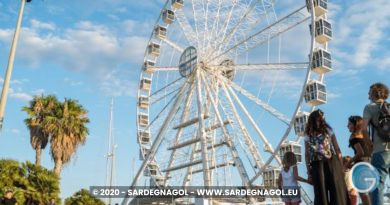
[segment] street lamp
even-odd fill
[[[24,10],[25,3],[27,2],[31,2],[33,0],[21,0],[21,5],[19,13],[15,31],[11,48],[9,56],[8,63],[4,80],[0,102],[0,131],[1,131],[3,124],[3,120],[6,104],[8,93],[10,81],[14,63],[15,53],[19,36],[22,19]]]

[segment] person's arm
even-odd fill
[[[355,162],[359,160],[363,155],[364,157],[364,151],[360,143],[356,143],[353,145],[356,151],[356,153],[354,157],[352,158],[351,162]]]
[[[341,151],[337,142],[337,140],[335,135],[334,132],[331,138],[333,139],[331,139],[333,144],[333,146],[335,150],[336,154],[342,164],[342,156]]]
[[[369,137],[368,129],[369,123],[369,119],[364,118],[363,121],[362,130],[363,132],[363,136],[368,136]]]
[[[371,121],[372,117],[370,110],[368,106],[367,105],[364,109],[363,114],[363,124],[362,126],[363,136],[368,136],[369,138],[369,133],[368,133],[370,121]]]
[[[311,183],[312,180],[311,175],[310,160],[309,148],[309,144],[306,140],[305,142],[305,157],[306,167],[307,171],[308,179],[307,178],[308,183]]]
[[[296,181],[300,181],[303,182],[308,183],[308,180],[303,178],[299,176],[298,171],[298,170],[297,166],[294,166],[293,168],[293,172],[294,178]]]
[[[281,173],[279,173],[278,182],[277,181],[278,185],[278,188],[281,189],[282,189],[283,186],[281,185],[283,184],[282,179]]]

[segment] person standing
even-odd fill
[[[349,201],[350,201],[349,205],[357,205],[357,193],[355,189],[354,189],[352,184],[349,178],[350,178],[350,170],[351,158],[350,156],[347,156],[343,157],[344,174],[344,178],[347,186]]]
[[[0,202],[1,205],[17,205],[17,201],[13,196],[13,191],[11,190],[7,190],[4,195],[4,197]]]
[[[314,204],[317,205],[346,205],[349,203],[348,194],[344,178],[342,162],[342,155],[335,135],[333,131],[326,121],[323,112],[319,109],[312,112],[309,116],[305,131],[305,155],[308,177],[308,181],[313,184],[314,192]]]
[[[299,190],[298,181],[306,182],[307,184],[307,180],[299,176],[297,166],[297,162],[295,154],[292,152],[286,152],[283,157],[282,163],[283,167],[279,175],[278,182],[279,189],[297,189],[298,191],[298,196],[282,196],[282,200],[285,204],[286,205],[299,205],[301,201],[300,193]]]
[[[389,90],[387,86],[382,83],[375,83],[370,86],[368,95],[371,102],[365,106],[363,113],[363,130],[367,135],[370,134],[373,142],[373,153],[371,163],[378,171],[380,180],[378,186],[371,194],[371,201],[373,205],[384,205],[384,195],[385,183],[386,179],[389,174],[390,162],[390,143],[383,138],[379,134],[379,119],[381,112],[382,106],[388,107],[386,100],[389,94]]]
[[[365,136],[362,127],[363,129],[363,118],[359,116],[351,116],[348,120],[348,124],[347,126],[351,134],[349,140],[349,147],[351,147],[354,151],[354,157],[352,158],[347,166],[350,167],[354,164],[361,162],[365,162],[370,163],[370,161],[372,150],[372,144],[370,140],[369,139],[368,135]],[[371,203],[370,199],[370,195],[367,193],[359,193],[363,205],[370,205]]]

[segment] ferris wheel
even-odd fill
[[[316,106],[326,103],[326,88],[323,75],[332,70],[331,55],[328,49],[328,43],[332,38],[331,25],[327,18],[328,7],[327,0],[306,0],[298,3],[295,8],[280,6],[273,0],[167,0],[155,24],[147,46],[140,76],[137,107],[137,141],[140,147],[141,166],[133,179],[131,187],[148,184],[153,187],[178,186],[223,186],[236,185],[248,187],[255,185],[275,186],[280,171],[282,154],[292,150],[297,156],[298,161],[302,161],[300,140],[310,111]],[[127,204],[130,199],[125,199],[122,204]]]

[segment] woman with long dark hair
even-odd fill
[[[348,118],[348,123],[347,127],[351,133],[349,140],[349,147],[351,147],[354,151],[355,156],[351,159],[348,167],[352,167],[353,164],[355,164],[359,162],[365,162],[370,163],[371,159],[372,148],[372,144],[370,140],[368,135],[366,136],[365,137],[365,132],[363,132],[363,118],[359,116],[352,116]],[[363,205],[370,205],[371,203],[370,199],[370,195],[367,193],[359,193]]]
[[[313,184],[314,190],[314,205],[348,205],[348,194],[344,178],[342,163],[342,157],[340,149],[338,145],[336,137],[332,129],[325,120],[324,113],[320,110],[315,110],[309,116],[305,131],[305,156],[308,176],[308,180]]]

